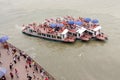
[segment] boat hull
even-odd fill
[[[100,41],[105,41],[109,39],[106,37],[96,37],[96,39]]]
[[[103,34],[101,35],[97,35],[95,38],[100,41],[104,41],[108,40],[107,36]]]
[[[75,41],[76,40],[72,40],[70,41],[69,39],[69,41],[57,39],[49,38],[37,35],[38,34],[35,35],[28,32],[22,31],[22,33],[30,36],[35,37],[42,38],[48,40],[61,42],[70,43],[74,43]]]

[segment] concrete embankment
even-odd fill
[[[51,75],[42,67],[34,60],[27,54],[23,51],[19,49],[11,44],[7,42],[6,43],[2,44],[4,43],[0,43],[0,54],[1,52],[0,61],[1,62],[0,67],[3,67],[7,69],[7,73],[5,74],[6,80],[10,80],[11,76],[10,77],[10,72],[13,73],[14,77],[13,76],[13,80],[19,80],[17,79],[22,80],[28,80],[29,77],[28,76],[32,77],[32,79],[30,80],[55,80],[55,78]],[[10,64],[11,62],[13,66],[12,65],[12,69],[10,69]],[[16,76],[15,69],[17,69],[17,74]],[[17,77],[18,76],[20,77]]]

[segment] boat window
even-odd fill
[[[52,35],[54,39],[55,38],[57,37]]]
[[[33,32],[32,29],[29,29],[30,32]]]
[[[44,36],[46,36],[45,33]]]
[[[42,32],[42,37],[44,35]]]
[[[73,34],[70,32],[68,32],[68,34]]]
[[[48,33],[47,36],[48,37],[49,37]]]
[[[62,39],[60,36],[59,39]]]
[[[37,33],[40,35],[41,35],[41,33]]]
[[[35,32],[37,31],[32,31]]]
[[[64,34],[63,37],[64,39]]]
[[[87,31],[86,29],[85,33],[89,32]]]
[[[94,34],[90,32],[89,32],[90,35]]]
[[[96,32],[94,32],[94,35],[96,35]]]
[[[61,39],[61,37],[57,36],[58,39]]]
[[[53,34],[52,37],[53,38],[54,38]]]
[[[42,33],[43,36],[47,36],[46,35]]]
[[[77,34],[73,34],[73,36],[77,36]]]

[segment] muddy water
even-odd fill
[[[107,1],[101,0],[73,0],[75,1],[63,0],[31,0],[27,1],[23,0],[15,1],[17,0],[0,0],[0,35],[4,35],[5,34],[9,36],[10,38],[9,42],[10,42],[19,48],[25,51],[38,62],[50,73],[58,80],[119,80],[120,78],[119,74],[120,72],[120,53],[119,55],[120,49],[120,9],[119,0],[105,0]],[[103,28],[102,31],[108,35],[109,39],[107,42],[91,41],[86,43],[84,42],[79,41],[79,40],[72,44],[68,44],[64,43],[51,41],[33,37],[28,36],[21,33],[21,29],[20,25],[29,23],[34,22],[41,22],[46,18],[56,17],[61,16],[66,16],[64,15],[69,15],[77,17],[79,16],[86,17],[95,18],[99,19],[100,23]]]

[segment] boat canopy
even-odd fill
[[[97,27],[93,29],[93,31],[97,31],[101,29],[101,26],[97,26]]]
[[[75,21],[74,23],[77,25],[81,26],[83,23],[80,21]]]
[[[69,25],[73,25],[74,23],[74,21],[73,20],[69,20],[68,23]]]
[[[63,27],[64,25],[65,24],[59,23],[58,22],[57,27]]]
[[[91,21],[91,18],[84,18],[84,21],[89,22]]]
[[[65,34],[70,30],[66,29],[60,34]]]
[[[100,22],[96,19],[94,19],[93,18],[92,23],[98,23]]]
[[[51,22],[50,27],[55,28],[57,25],[58,24],[52,23]]]
[[[77,32],[81,34],[82,33],[86,30],[86,29],[82,27],[75,32]]]

